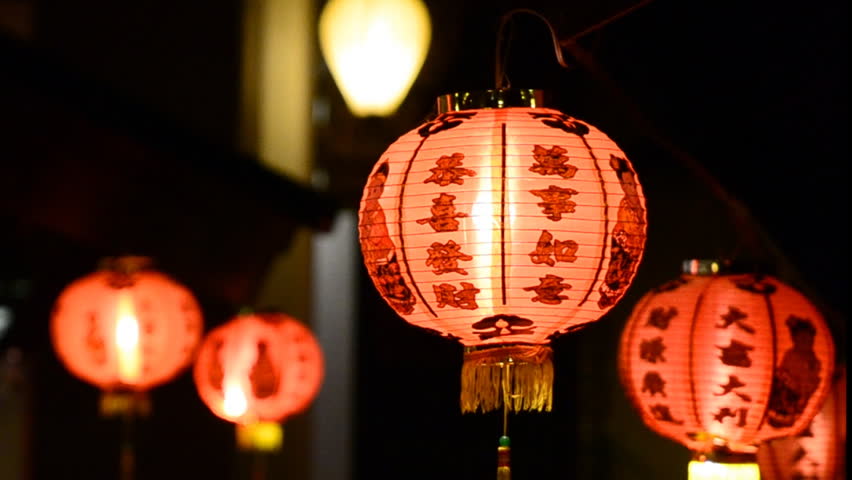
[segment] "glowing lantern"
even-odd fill
[[[846,371],[843,367],[836,376],[836,380],[830,394],[808,428],[797,435],[774,440],[761,444],[757,455],[763,480],[839,480],[845,477],[846,403]]]
[[[643,253],[646,231],[644,199],[632,165],[615,143],[597,129],[556,110],[541,108],[541,92],[529,90],[498,90],[472,94],[457,94],[439,98],[438,117],[402,136],[385,151],[371,173],[361,201],[360,240],[366,267],[379,293],[399,315],[412,324],[454,338],[466,346],[462,376],[461,411],[489,411],[507,403],[512,410],[550,410],[552,401],[552,371],[550,339],[602,317],[622,296],[632,280]],[[511,393],[501,387],[505,379],[511,386]]]
[[[329,0],[321,14],[319,24],[320,47],[331,72],[350,110],[357,116],[386,116],[395,112],[410,88],[425,59],[430,41],[431,29],[428,11],[420,0]]]
[[[277,423],[306,409],[319,390],[323,374],[323,360],[319,345],[309,330],[299,322],[281,313],[249,313],[239,315],[227,323],[213,330],[202,343],[194,369],[194,380],[200,396],[213,413],[221,418],[239,424],[238,439],[242,446],[267,450],[279,448],[281,440],[281,431]]]
[[[190,291],[164,274],[149,268],[150,261],[141,257],[122,257],[104,262],[102,269],[75,281],[62,291],[55,304],[51,322],[51,336],[56,353],[69,371],[83,380],[109,392],[141,392],[171,379],[191,362],[203,329],[202,315],[198,305]]]
[[[636,306],[624,330],[619,353],[619,367],[622,383],[645,423],[656,432],[688,447],[697,454],[689,469],[691,479],[732,478],[759,478],[755,455],[759,443],[773,438],[792,435],[806,427],[818,410],[830,385],[834,358],[834,346],[829,330],[817,309],[799,292],[770,276],[750,274],[717,274],[720,264],[710,261],[687,261],[681,277],[646,294]]]

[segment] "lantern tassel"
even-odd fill
[[[460,404],[463,413],[489,412],[504,406],[504,395],[508,400],[508,409],[513,412],[528,411],[550,411],[552,407],[552,386],[553,378],[552,349],[546,346],[536,345],[513,345],[481,348],[469,348],[465,353],[462,374]],[[508,386],[508,392],[504,392],[504,384]],[[512,368],[504,368],[508,363]]]

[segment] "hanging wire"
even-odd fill
[[[567,69],[569,66],[564,59],[559,39],[552,25],[544,16],[533,10],[525,8],[518,8],[510,11],[502,16],[498,27],[495,52],[495,83],[496,89],[510,88],[511,84],[505,72],[508,53],[508,40],[507,47],[503,52],[504,32],[506,26],[513,16],[520,13],[524,13],[532,15],[544,22],[550,33],[553,44],[556,59],[560,66]]]

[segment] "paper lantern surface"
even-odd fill
[[[203,330],[202,314],[196,300],[189,290],[164,274],[144,267],[123,268],[121,262],[136,260],[119,259],[115,267],[109,267],[76,280],[63,290],[55,303],[51,320],[51,339],[57,355],[69,371],[78,377],[107,391],[122,390],[143,391],[169,380],[191,363]]]
[[[546,344],[554,334],[567,332],[599,318],[620,299],[631,282],[642,256],[646,233],[644,197],[631,164],[616,144],[596,128],[550,108],[495,108],[448,112],[404,135],[388,148],[372,171],[361,202],[360,239],[366,267],[382,297],[409,323],[455,338],[468,347],[511,343]]]
[[[754,454],[758,443],[769,439],[793,434],[805,428],[818,410],[828,390],[833,369],[834,347],[830,333],[820,313],[802,294],[771,276],[738,274],[734,275],[685,275],[646,294],[635,307],[622,336],[619,355],[619,367],[622,383],[645,423],[656,432],[681,443],[697,453],[721,448],[734,452]]]
[[[838,374],[832,388],[821,409],[807,428],[795,436],[776,439],[761,444],[757,454],[762,480],[840,480],[845,478],[846,410],[846,371],[844,367]]]
[[[318,392],[323,376],[323,359],[319,345],[310,331],[299,322],[281,313],[255,313],[240,315],[214,330],[205,338],[199,351],[194,370],[194,380],[200,396],[213,413],[226,420],[241,424],[260,422],[279,421],[305,410]]]

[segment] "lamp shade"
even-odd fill
[[[202,343],[194,369],[194,380],[201,398],[214,414],[225,420],[240,424],[281,421],[306,409],[319,390],[323,374],[323,360],[320,348],[312,333],[299,322],[281,313],[250,313],[239,315],[209,333]]]
[[[394,113],[406,95],[424,62],[430,42],[431,28],[428,10],[420,0],[330,0],[324,7],[319,19],[319,35],[321,51],[333,77],[349,109],[357,116],[386,116]]]
[[[191,362],[203,330],[202,316],[198,304],[189,290],[164,274],[149,268],[147,259],[136,257],[122,257],[117,259],[106,261],[102,269],[73,282],[61,292],[54,306],[50,326],[52,343],[59,358],[69,371],[81,379],[106,391],[143,391],[171,379]]]
[[[371,173],[361,201],[359,228],[364,262],[378,292],[399,315],[412,324],[457,340],[467,347],[462,375],[462,407],[463,411],[490,410],[500,405],[500,397],[482,377],[493,377],[492,367],[514,362],[515,387],[524,390],[525,377],[545,380],[527,386],[534,391],[514,391],[513,409],[550,410],[551,351],[547,344],[557,334],[572,331],[603,316],[623,295],[633,277],[642,255],[646,230],[644,197],[632,166],[616,144],[596,128],[553,109],[539,108],[539,92],[503,90],[471,94],[459,94],[439,99],[440,115],[399,138],[382,155]],[[477,102],[489,107],[474,107]]]
[[[820,410],[807,428],[795,436],[777,439],[761,444],[757,454],[762,480],[845,480],[846,409],[846,371],[843,367],[835,377],[833,387]]]
[[[834,359],[834,345],[829,331],[817,308],[795,289],[768,275],[744,274],[715,274],[711,268],[702,268],[709,262],[685,262],[687,274],[644,295],[633,311],[622,334],[619,356],[619,367],[622,383],[644,422],[657,433],[672,439],[701,454],[727,453],[750,459],[746,463],[756,464],[753,458],[759,443],[770,439],[794,434],[806,427],[817,412],[830,386]]]

